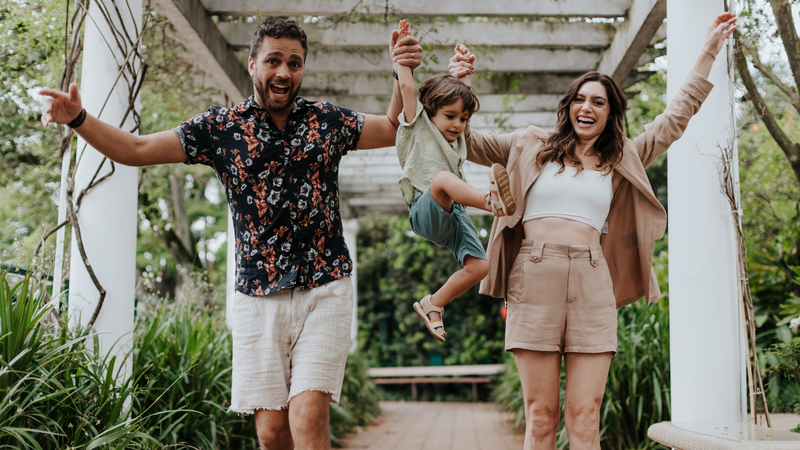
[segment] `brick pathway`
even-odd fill
[[[343,439],[343,449],[391,450],[521,450],[523,442],[523,436],[512,429],[511,415],[499,412],[492,403],[410,402],[381,402],[382,414],[374,423],[366,427],[359,433],[352,434]]]

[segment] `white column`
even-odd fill
[[[121,358],[131,350],[134,321],[135,267],[137,222],[137,179],[138,169],[116,164],[115,173],[89,192],[83,199],[78,218],[87,255],[92,268],[106,292],[104,304],[94,326],[99,335],[100,348],[96,350],[104,354],[113,348],[113,355],[119,355],[126,375],[130,373],[130,358]],[[84,49],[81,82],[81,94],[84,107],[91,114],[107,123],[118,126],[128,105],[128,91],[121,79],[100,115],[101,110],[119,72],[118,66],[126,56],[121,54],[96,4],[92,2],[89,13],[93,20],[87,18],[85,25]],[[87,325],[95,309],[100,296],[83,264],[73,232],[70,266],[69,315],[71,325]],[[74,199],[88,185],[103,156],[79,139],[78,144],[79,166],[77,170]],[[141,0],[128,0],[128,7],[119,7],[125,20],[125,26],[134,42],[141,25],[142,13]],[[130,114],[122,129],[130,130],[134,122]],[[106,175],[111,169],[107,160],[98,176]],[[111,1],[104,0],[116,19],[115,8]],[[103,37],[114,46],[109,49]],[[129,7],[134,17],[129,17]],[[133,64],[139,63],[131,58]]]
[[[727,146],[734,131],[733,108],[727,64],[727,48],[723,48],[713,67],[710,78],[715,87],[697,115],[692,120],[683,138],[670,147],[668,161],[669,203],[669,245],[671,388],[673,422],[742,422],[746,413],[742,407],[745,396],[745,362],[742,350],[742,323],[737,288],[736,253],[730,207],[721,193],[719,167],[721,148]],[[667,3],[668,69],[668,98],[673,98],[692,68],[704,42],[708,26],[716,15],[723,12],[723,2],[715,0],[671,0]]]
[[[359,224],[357,219],[343,219],[343,232],[346,244],[350,254],[353,264],[352,273],[351,277],[354,289],[354,295],[353,318],[351,332],[351,339],[349,352],[352,353],[357,350],[357,342],[358,320],[357,309],[358,305],[357,298],[357,236]]]
[[[226,282],[226,324],[229,330],[232,330],[233,300],[236,290],[236,263],[235,252],[236,250],[234,228],[232,219],[232,215],[229,208],[228,212],[227,249],[226,263],[227,267]]]
[[[62,288],[61,277],[62,277],[64,258],[64,243],[66,227],[62,227],[57,231],[53,275],[52,298],[54,299],[60,295]],[[61,176],[59,193],[58,224],[62,223],[66,219],[67,213],[67,192],[68,176],[70,168],[70,162],[71,156],[69,152],[66,152],[62,160]]]

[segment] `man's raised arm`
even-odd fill
[[[75,132],[94,148],[113,161],[130,166],[143,166],[159,164],[185,162],[187,158],[180,141],[173,131],[168,130],[144,136],[137,136],[105,123],[87,113],[83,122],[74,127]],[[42,124],[47,127],[50,123],[69,124],[84,114],[81,100],[76,86],[73,82],[66,93],[51,89],[41,89],[40,94],[47,97],[42,107]]]
[[[399,125],[398,117],[403,109],[402,95],[397,81],[394,81],[391,102],[386,116],[381,116],[366,114],[362,131],[358,144],[358,149],[369,149],[394,146],[395,142],[396,132]],[[418,39],[410,35],[398,39],[398,31],[393,29],[390,45],[390,50],[394,63],[411,67],[412,70],[420,65],[422,50]]]

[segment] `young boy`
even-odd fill
[[[479,102],[470,85],[470,75],[458,79],[449,75],[437,75],[420,86],[419,101],[416,95],[412,72],[408,67],[395,65],[404,106],[396,139],[396,146],[403,173],[400,180],[400,188],[409,207],[409,218],[413,231],[428,240],[450,250],[463,267],[449,278],[439,290],[414,303],[414,309],[424,322],[429,331],[437,340],[444,342],[446,335],[441,317],[444,306],[488,275],[489,264],[482,244],[464,206],[470,206],[491,212],[495,215],[513,215],[516,203],[512,197],[505,168],[496,164],[490,169],[490,193],[481,192],[465,182],[462,167],[466,157],[466,145],[463,133],[471,115],[479,109]],[[408,35],[409,25],[403,19],[397,29],[401,37]],[[459,44],[454,50],[472,58],[467,48]]]

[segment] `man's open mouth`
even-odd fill
[[[289,92],[289,86],[284,84],[279,84],[275,83],[277,84],[270,84],[270,91],[274,94],[278,96],[282,96]]]

